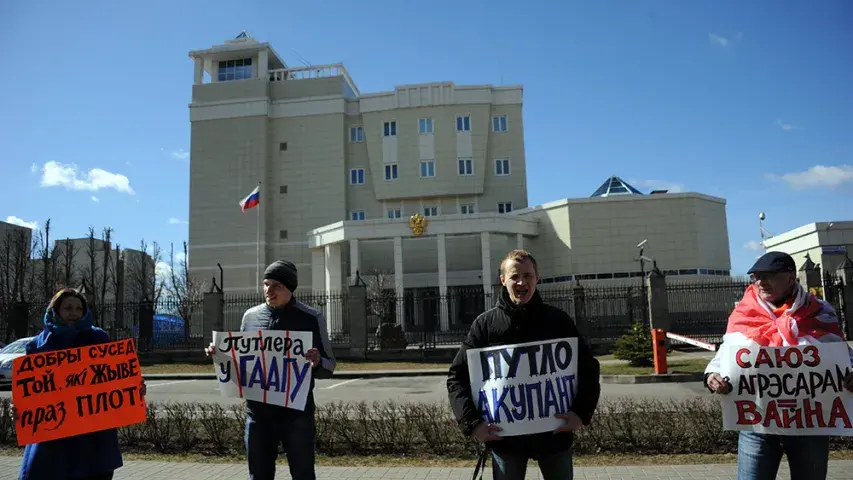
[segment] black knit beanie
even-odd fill
[[[292,262],[282,260],[278,260],[269,265],[265,270],[263,279],[268,279],[275,280],[281,283],[292,292],[294,292],[298,285],[297,268]]]

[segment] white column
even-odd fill
[[[312,291],[317,292],[324,291],[326,283],[325,276],[325,252],[323,247],[317,248],[311,250],[312,258],[311,256],[312,264]]]
[[[325,313],[328,333],[339,329],[343,327],[339,321],[342,308],[340,295],[342,287],[341,250],[340,244],[331,244],[325,246],[325,278],[326,304]]]
[[[446,234],[438,234],[437,239],[438,265],[438,280],[440,296],[440,302],[439,306],[440,312],[440,331],[449,331],[449,304],[447,296],[448,289],[447,282],[446,247]]]
[[[204,62],[203,58],[199,57],[194,57],[194,84],[199,85],[203,84]]]
[[[394,272],[396,296],[397,297],[396,320],[401,326],[404,332],[406,328],[404,315],[405,311],[404,295],[403,270],[403,262],[402,237],[394,237],[393,241],[394,249]]]
[[[265,49],[258,51],[258,59],[257,66],[253,69],[257,76],[257,78],[266,79],[268,71],[268,51]]]
[[[491,269],[490,232],[481,232],[481,246],[482,268],[482,283],[485,295],[485,308],[488,309],[492,307],[492,300],[491,296],[492,292],[492,277],[493,273]]]
[[[356,239],[349,241],[350,255],[350,280],[349,284],[352,285],[355,280],[357,273],[360,269],[360,258],[359,241]]]
[[[516,234],[516,248],[519,249],[524,249],[524,239],[523,234],[518,233],[520,234]]]

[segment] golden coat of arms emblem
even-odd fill
[[[419,213],[418,213],[411,216],[408,223],[412,231],[412,235],[416,237],[423,235],[425,231],[428,222],[426,217]]]

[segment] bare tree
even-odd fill
[[[131,294],[135,300],[142,300],[147,299],[156,303],[159,299],[164,287],[163,282],[158,280],[156,276],[156,265],[161,260],[162,254],[161,249],[157,242],[153,242],[150,247],[151,253],[148,254],[149,246],[143,238],[140,244],[140,251],[135,253],[128,259],[126,254],[126,260],[130,260],[130,286]]]
[[[174,245],[170,243],[170,277],[166,289],[168,294],[176,304],[178,315],[183,319],[185,339],[189,339],[191,319],[194,312],[200,306],[198,300],[202,298],[205,285],[204,281],[190,276],[188,266],[188,243],[183,241],[183,257],[177,263],[175,259]]]
[[[365,282],[367,286],[368,307],[367,314],[378,318],[379,323],[395,323],[396,294],[393,279],[393,273],[388,272],[375,269],[369,269],[365,277]]]
[[[77,253],[77,248],[72,240],[66,237],[66,238],[62,243],[62,247],[59,251],[59,260],[61,264],[62,284],[65,287],[71,287],[78,286],[77,277],[77,272],[75,272],[75,256]]]
[[[58,280],[57,275],[60,251],[57,245],[51,245],[50,241],[51,225],[51,219],[45,221],[44,229],[37,233],[38,242],[38,251],[41,269],[40,276],[41,283],[40,301],[46,304],[56,289]]]
[[[111,253],[112,253],[111,240],[112,233],[113,231],[111,227],[105,227],[102,234],[103,246],[102,250],[103,252],[102,273],[100,281],[100,289],[98,297],[103,304],[108,297],[108,286],[111,286],[109,278],[112,270]]]

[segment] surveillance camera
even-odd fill
[[[648,240],[646,239],[645,239],[637,245],[637,248],[641,248],[646,245],[646,244]]]
[[[766,216],[764,212],[760,212],[759,217],[759,218],[761,221],[765,220]]]

